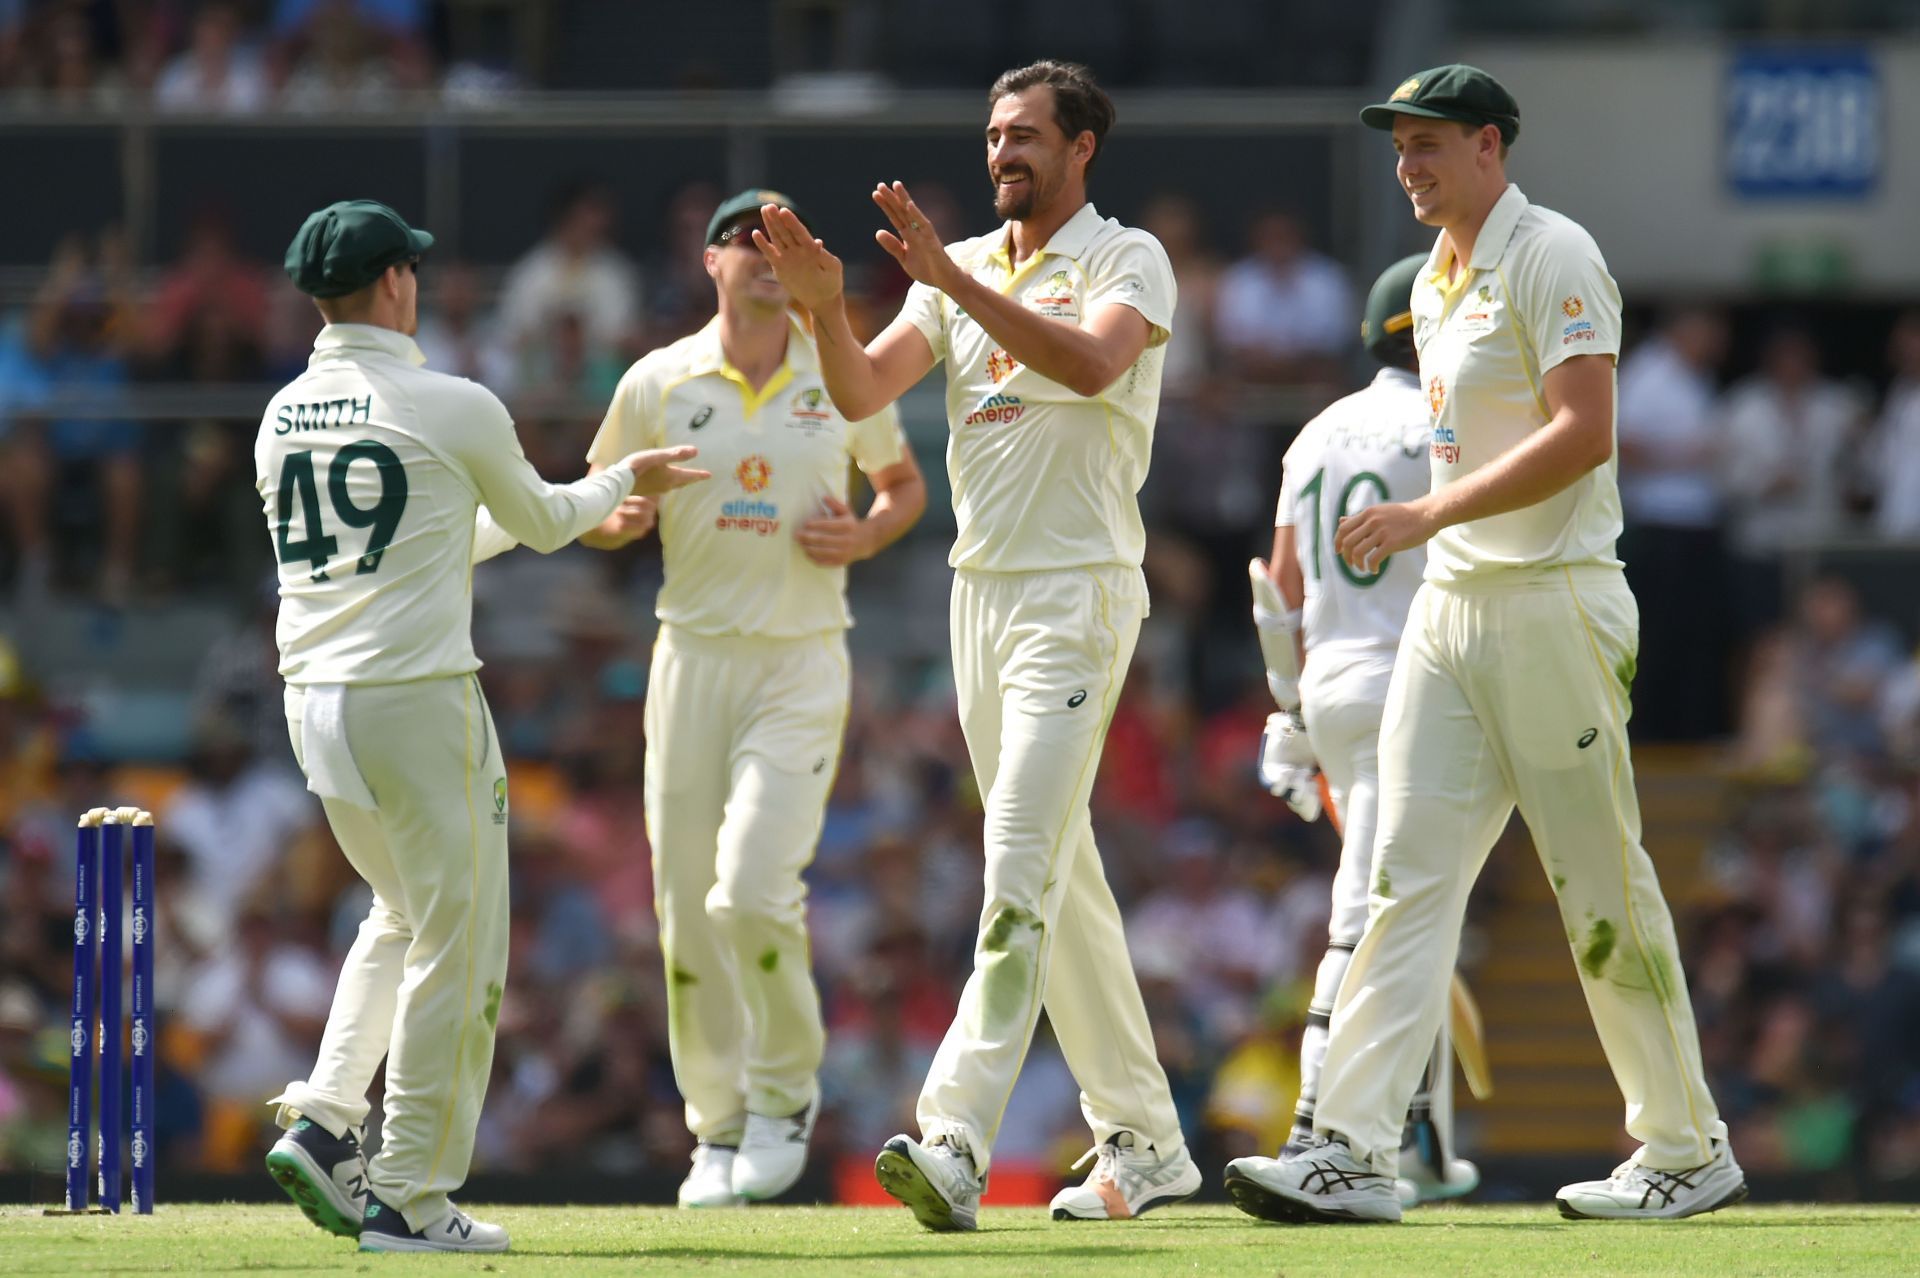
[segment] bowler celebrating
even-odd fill
[[[1670,1218],[1708,1212],[1741,1200],[1747,1191],[1708,1087],[1671,919],[1641,834],[1625,729],[1638,640],[1638,612],[1614,549],[1622,523],[1614,463],[1615,360],[1620,342],[1620,295],[1591,236],[1568,218],[1531,204],[1505,177],[1504,158],[1519,129],[1518,104],[1484,71],[1456,64],[1413,75],[1361,119],[1393,134],[1400,180],[1420,221],[1441,230],[1411,297],[1420,371],[1433,421],[1430,495],[1376,505],[1342,520],[1334,547],[1353,573],[1376,572],[1391,555],[1427,544],[1426,581],[1415,598],[1391,678],[1380,743],[1380,811],[1369,920],[1336,1000],[1314,1125],[1319,1144],[1283,1160],[1237,1160],[1227,1185],[1242,1209],[1277,1220],[1399,1220],[1393,1179],[1403,1116],[1439,1026],[1469,892],[1491,847],[1517,804],[1555,890],[1591,1013],[1626,1104],[1626,1125],[1641,1147],[1607,1179],[1565,1186],[1557,1201],[1567,1217]]]
[[[925,507],[925,487],[890,402],[863,420],[848,421],[827,397],[812,339],[750,234],[766,204],[792,207],[776,192],[749,189],[721,204],[709,223],[703,261],[718,293],[718,316],[699,332],[645,356],[623,378],[588,456],[597,471],[638,448],[697,442],[721,480],[663,498],[657,503],[666,569],[646,709],[645,800],[668,989],[670,1051],[696,1149],[678,1200],[683,1207],[726,1206],[778,1196],[801,1176],[817,1111],[825,1031],[809,964],[802,872],[813,857],[837,768],[848,707],[846,564],[872,556],[907,531]],[[646,531],[615,516],[583,540],[614,549]],[[864,518],[847,505],[850,460],[869,477],[876,494]]]
[[[309,216],[286,253],[286,272],[326,318],[307,370],[269,401],[255,446],[256,480],[279,563],[278,643],[292,747],[346,858],[373,890],[373,904],[345,960],[314,1070],[274,1099],[287,1132],[268,1155],[269,1170],[315,1223],[372,1251],[506,1251],[506,1230],[467,1217],[447,1197],[465,1181],[491,1064],[508,947],[507,781],[501,747],[481,691],[471,639],[471,564],[519,543],[550,553],[610,516],[631,491],[654,494],[707,476],[666,464],[693,456],[692,447],[630,454],[601,474],[558,487],[544,482],[525,458],[506,409],[488,390],[463,379],[429,371],[415,342],[418,261],[434,241],[383,204],[345,200]],[[372,1080],[386,1060],[382,1146],[369,1164],[358,1147]]]
[[[1099,216],[1086,197],[1086,180],[1114,117],[1111,103],[1083,66],[1042,61],[1004,74],[992,87],[985,143],[1001,230],[947,247],[900,183],[872,193],[893,227],[876,238],[915,280],[899,317],[865,349],[848,327],[840,262],[788,211],[769,205],[759,240],[792,295],[815,314],[824,382],[843,415],[858,421],[898,397],[941,360],[947,365],[948,461],[957,524],[950,626],[959,714],[985,807],[985,897],[972,973],[918,1101],[922,1140],[896,1135],[877,1158],[877,1178],[931,1230],[973,1229],[994,1140],[1044,1002],[1096,1140],[1089,1179],[1053,1199],[1054,1218],[1123,1219],[1197,1192],[1201,1178],[1187,1151],[1092,833],[1087,806],[1106,731],[1148,604],[1141,564],[1145,537],[1136,495],[1146,475],[1176,289],[1165,252],[1151,236]]]

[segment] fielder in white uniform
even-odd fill
[[[1429,491],[1431,414],[1418,377],[1409,298],[1425,256],[1413,256],[1391,266],[1370,289],[1361,335],[1368,352],[1385,365],[1369,386],[1336,402],[1303,427],[1285,456],[1271,565],[1256,559],[1250,566],[1255,615],[1278,711],[1270,718],[1260,760],[1262,781],[1308,822],[1322,814],[1321,779],[1343,844],[1332,892],[1328,948],[1318,968],[1302,1041],[1300,1091],[1293,1132],[1282,1155],[1306,1148],[1312,1141],[1316,1096],[1334,1000],[1366,922],[1379,791],[1378,738],[1394,657],[1426,562],[1424,547],[1394,555],[1370,572],[1356,572],[1331,551],[1339,519],[1380,502],[1411,500]],[[1479,1182],[1473,1164],[1452,1158],[1451,1058],[1444,1024],[1426,1077],[1409,1110],[1408,1133],[1416,1157],[1402,1162],[1404,1201],[1465,1195]]]
[[[658,502],[665,574],[646,710],[645,798],[668,990],[670,1054],[697,1149],[678,1201],[687,1208],[772,1199],[793,1185],[803,1169],[819,1098],[817,1076],[825,1045],[818,993],[811,978],[802,872],[813,857],[837,767],[848,708],[846,564],[872,555],[905,533],[925,507],[925,485],[891,404],[850,423],[827,396],[811,337],[751,236],[764,204],[791,205],[775,191],[748,190],[721,204],[710,222],[703,262],[718,291],[718,315],[702,331],[644,356],[623,378],[587,457],[597,471],[638,448],[697,443],[720,479]],[[876,493],[864,518],[847,505],[850,462],[868,477]],[[645,532],[616,518],[583,540],[612,549]]]
[[[1412,297],[1421,374],[1433,418],[1431,494],[1411,502],[1379,504],[1343,520],[1333,547],[1354,572],[1373,572],[1384,558],[1429,543],[1428,567],[1394,666],[1381,733],[1379,826],[1368,924],[1336,1001],[1314,1125],[1319,1144],[1286,1160],[1237,1160],[1228,1184],[1243,1209],[1282,1220],[1399,1220],[1401,1207],[1393,1182],[1402,1119],[1438,1027],[1470,888],[1516,804],[1552,881],[1597,1032],[1626,1100],[1626,1127],[1642,1146],[1607,1179],[1563,1187],[1557,1201],[1567,1217],[1670,1218],[1714,1210],[1745,1198],[1745,1182],[1708,1089],[1672,922],[1641,836],[1625,729],[1637,643],[1637,611],[1613,548],[1622,524],[1614,463],[1614,365],[1619,346],[1620,296],[1590,235],[1567,218],[1532,205],[1505,177],[1504,157],[1520,123],[1513,97],[1484,71],[1455,64],[1414,75],[1361,119],[1394,134],[1399,176],[1420,221],[1442,229]]]
[[[346,958],[314,1071],[273,1099],[287,1132],[268,1155],[269,1170],[314,1222],[371,1250],[506,1250],[507,1232],[464,1215],[447,1198],[466,1178],[492,1058],[508,943],[507,780],[500,746],[475,673],[479,666],[470,641],[472,563],[520,543],[550,553],[608,517],[630,492],[657,493],[706,475],[669,466],[693,449],[631,454],[600,475],[557,487],[542,480],[525,458],[506,410],[484,387],[425,369],[416,343],[416,263],[433,241],[382,204],[348,200],[311,215],[287,251],[286,270],[326,318],[308,369],[268,403],[255,447],[256,481],[279,562],[281,603],[277,635],[292,746],[346,857],[375,893],[372,908]],[[358,1149],[372,1079],[386,1060],[382,1146],[369,1164]]]
[[[1091,829],[1088,802],[1105,735],[1148,604],[1140,566],[1145,540],[1136,495],[1146,473],[1175,291],[1167,255],[1151,236],[1099,216],[1085,198],[1086,174],[1112,121],[1112,105],[1083,67],[1045,61],[1004,74],[991,90],[986,153],[1002,230],[947,247],[899,183],[872,193],[893,227],[876,237],[916,281],[898,318],[866,349],[846,322],[840,263],[787,212],[769,207],[760,241],[789,290],[815,314],[826,384],[839,408],[856,419],[897,397],[940,361],[946,362],[950,476],[958,527],[950,625],[959,713],[985,806],[985,897],[973,971],[918,1102],[923,1141],[901,1134],[886,1143],[875,1168],[882,1185],[930,1229],[972,1229],[995,1137],[1043,1004],[1081,1090],[1083,1111],[1096,1139],[1089,1179],[1054,1198],[1055,1219],[1121,1219],[1195,1193],[1201,1178],[1187,1151]]]

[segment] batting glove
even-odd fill
[[[1298,713],[1282,711],[1270,715],[1262,736],[1259,775],[1261,782],[1270,793],[1282,799],[1304,821],[1311,822],[1319,818],[1322,808],[1319,791],[1317,761]]]

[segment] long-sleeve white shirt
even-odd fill
[[[364,325],[329,325],[319,334],[308,369],[269,401],[255,445],[256,483],[279,564],[281,604],[277,629],[281,675],[291,684],[399,682],[467,673],[480,667],[471,642],[471,565],[519,542],[545,554],[564,546],[607,517],[631,490],[635,476],[622,465],[564,486],[546,483],[527,461],[504,405],[490,391],[468,380],[426,370],[417,344],[400,332]]]

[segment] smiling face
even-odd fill
[[[788,292],[779,282],[765,256],[752,241],[751,230],[760,223],[756,212],[737,220],[721,230],[719,242],[706,247],[704,254],[705,267],[723,297],[734,307],[756,310],[777,311],[785,307],[790,299]]]
[[[1495,176],[1504,188],[1500,132],[1494,125],[1475,128],[1455,121],[1430,119],[1402,114],[1394,120],[1393,141],[1399,157],[1396,172],[1403,190],[1409,195],[1417,221],[1429,226],[1448,227],[1464,224],[1476,215]]]
[[[1049,209],[1078,176],[1084,181],[1084,168],[1096,148],[1091,130],[1069,139],[1057,121],[1051,87],[1038,85],[1002,97],[993,104],[986,132],[988,167],[993,186],[995,213],[1005,220],[1026,221]]]

